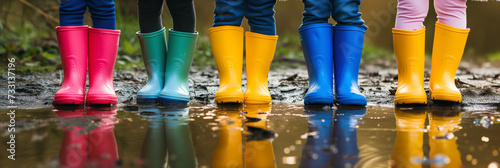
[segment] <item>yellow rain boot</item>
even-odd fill
[[[436,23],[432,57],[432,61],[431,76],[429,86],[432,100],[441,101],[448,101],[461,103],[462,97],[460,92],[457,88],[454,81],[455,75],[463,54],[468,35],[470,30],[457,28],[437,22]]]
[[[247,133],[245,147],[245,166],[248,168],[275,168],[276,164],[273,146],[270,139],[274,137],[274,132],[267,130],[267,116],[271,111],[271,104],[263,104],[261,105],[246,105],[244,110],[246,113],[246,121]]]
[[[441,160],[440,157],[445,157],[448,159],[444,159],[443,158],[444,162],[438,162],[439,165],[431,165],[431,167],[458,168],[463,166],[461,160],[461,156],[456,143],[457,137],[452,133],[457,130],[461,120],[460,111],[455,111],[434,109],[431,112],[429,123],[430,127],[429,133],[429,142],[430,150],[429,155],[431,159]]]
[[[278,36],[273,36],[250,32],[246,32],[246,61],[247,83],[247,87],[245,93],[245,104],[267,104],[271,103],[271,96],[268,89],[268,75],[271,63],[273,59],[275,52]]]
[[[414,31],[403,30],[397,29],[393,29],[393,40],[394,50],[396,57],[398,69],[398,84],[395,99],[396,104],[427,104],[427,96],[424,87],[424,73],[425,51],[425,28],[422,29]]]
[[[397,138],[396,136],[393,152],[391,156],[391,167],[396,168],[413,168],[422,167],[422,162],[424,158],[423,149],[423,142],[426,114],[426,108],[414,108],[409,110],[400,108],[395,108],[396,123],[397,129]]]
[[[217,118],[219,121],[219,136],[217,144],[213,152],[212,159],[212,168],[244,168],[243,151],[243,135],[242,128],[243,120],[240,114],[243,108],[239,107],[219,107],[216,112]]]
[[[220,84],[219,89],[215,96],[215,103],[243,103],[244,97],[241,83],[242,79],[243,50],[243,36],[244,30],[242,27],[232,26],[220,26],[209,29],[209,36],[213,54],[218,68]]]

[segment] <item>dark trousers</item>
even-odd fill
[[[194,5],[192,0],[142,0],[138,0],[138,6],[139,24],[141,33],[148,33],[157,31],[163,28],[161,16],[162,12],[163,6],[164,1],[166,1],[169,10],[173,20],[173,30],[178,31],[195,33],[195,23],[196,19]]]

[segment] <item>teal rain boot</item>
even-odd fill
[[[148,33],[137,33],[141,47],[145,66],[147,72],[148,78],[147,84],[137,93],[137,102],[155,102],[158,98],[164,84],[165,60],[167,53],[165,33],[165,28],[162,29],[154,32]]]
[[[169,29],[168,42],[169,40],[168,46],[169,50],[167,54],[168,56],[166,61],[165,78],[165,83],[163,89],[160,94],[159,97],[160,102],[164,104],[177,104],[186,103],[190,101],[189,91],[188,76],[189,70],[191,66],[194,54],[195,47],[198,35],[198,32],[192,33],[182,32]]]

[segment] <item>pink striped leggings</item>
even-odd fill
[[[398,0],[397,15],[395,28],[405,30],[418,30],[424,27],[423,22],[428,12],[429,0]],[[451,26],[464,29],[466,28],[466,0],[435,0],[434,3],[435,9],[438,16],[438,22]]]

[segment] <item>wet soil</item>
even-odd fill
[[[496,108],[500,106],[500,70],[497,66],[489,64],[476,65],[464,62],[461,65],[456,77],[456,84],[461,91],[463,96],[463,102],[462,106],[474,108]],[[362,93],[367,97],[369,105],[392,107],[395,90],[397,86],[397,69],[392,61],[384,61],[380,60],[362,64],[360,71],[359,83]],[[61,84],[62,76],[61,72],[53,73],[35,73],[28,75],[18,75],[16,78],[16,94],[18,108],[24,109],[29,108],[34,109],[38,108],[51,107],[53,102],[53,96],[59,88]],[[286,67],[288,68],[274,67],[269,74],[269,88],[274,103],[302,104],[308,85],[308,77],[306,69],[303,65],[294,68]],[[211,104],[218,88],[218,73],[215,67],[199,68],[193,67],[190,72],[190,78],[189,82],[190,86],[191,103],[206,104]],[[114,85],[118,98],[119,106],[136,103],[136,94],[139,89],[144,86],[147,79],[144,69],[138,69],[134,71],[116,71],[114,75]],[[1,74],[0,80],[4,87],[0,87],[0,104],[7,104],[7,89],[6,82],[7,78],[6,74]],[[426,71],[425,83],[426,89],[430,75],[429,71]],[[246,78],[243,76],[243,84],[245,88]],[[427,66],[426,70],[431,70]]]

